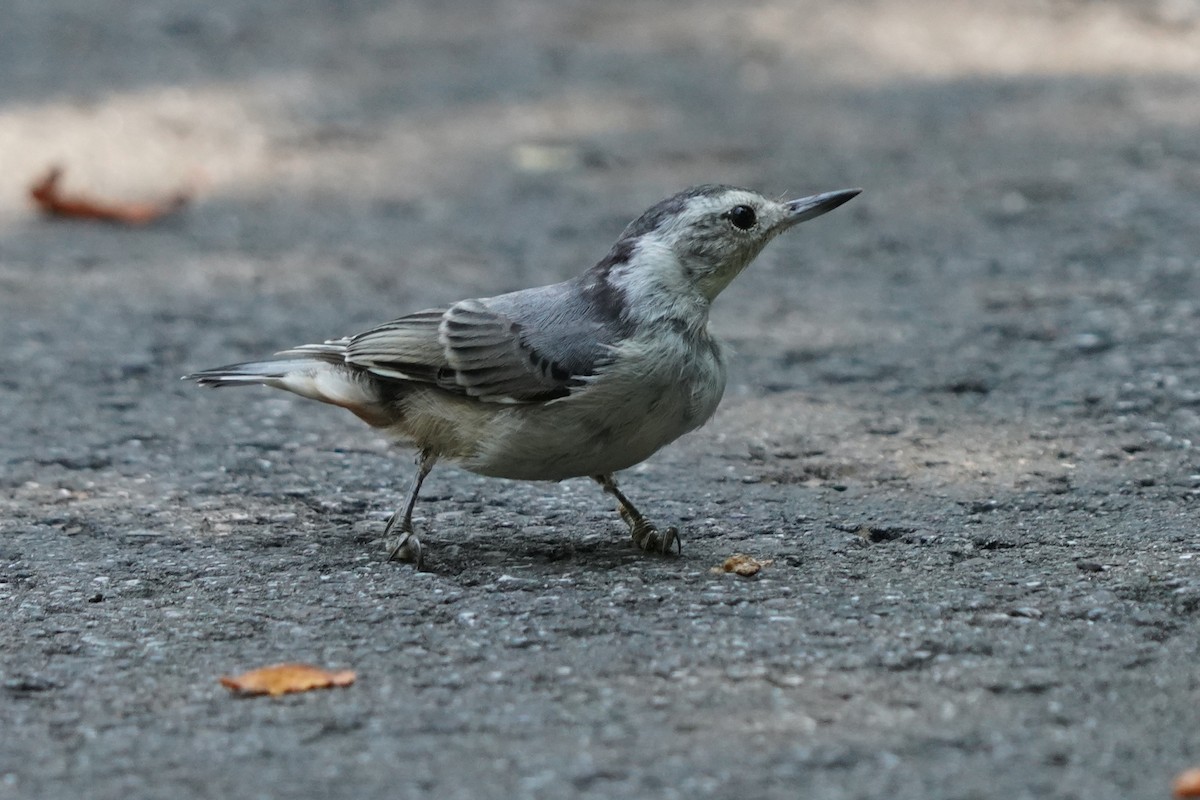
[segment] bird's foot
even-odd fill
[[[384,538],[384,544],[388,551],[387,562],[397,560],[412,563],[417,571],[421,570],[423,560],[423,548],[417,536],[412,531],[402,533],[398,536],[389,536]]]
[[[623,506],[619,510],[624,521],[629,525],[632,539],[639,549],[644,552],[657,553],[666,555],[682,553],[682,547],[678,529],[673,526],[668,527],[661,531],[641,516],[633,514]]]
[[[423,548],[413,529],[410,520],[402,518],[398,510],[389,520],[386,526],[382,537],[384,545],[388,552],[387,561],[397,560],[412,563],[419,572],[423,559]]]

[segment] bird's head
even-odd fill
[[[721,185],[704,185],[683,191],[653,206],[626,228],[620,240],[631,245],[642,268],[682,271],[680,275],[659,275],[659,280],[673,277],[693,286],[708,301],[713,300],[761,251],[775,237],[792,226],[830,211],[859,194],[859,189],[838,190],[793,200],[775,200],[751,190]]]

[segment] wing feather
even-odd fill
[[[608,349],[599,325],[584,319],[580,309],[552,305],[564,287],[558,285],[495,298],[464,300],[445,309],[429,309],[403,317],[337,344],[345,351],[345,360],[382,378],[427,383],[488,402],[505,403],[541,402],[563,397],[585,382],[603,360]]]
[[[439,371],[446,367],[443,349],[438,339],[438,328],[445,309],[426,309],[390,322],[350,338],[345,347],[346,361],[385,378],[433,383],[437,383]]]

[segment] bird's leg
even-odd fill
[[[594,480],[600,484],[604,491],[616,498],[620,515],[629,527],[634,542],[643,551],[667,554],[674,550],[681,554],[681,542],[678,529],[672,526],[660,532],[655,526],[648,522],[618,488],[612,473],[592,476]]]
[[[414,563],[417,570],[421,567],[423,553],[421,544],[413,529],[412,517],[416,501],[423,482],[437,461],[437,457],[431,450],[421,450],[417,460],[417,470],[404,505],[393,513],[388,521],[383,534],[384,543],[389,549],[388,562],[397,559]],[[399,525],[399,535],[393,538],[392,531]]]

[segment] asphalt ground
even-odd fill
[[[1200,559],[1195,521],[1200,487],[1200,225],[1200,8],[1189,2],[709,2],[211,3],[8,1],[0,36],[0,564],[0,797],[873,798],[1167,798],[1173,775],[1200,762]],[[660,198],[703,181],[737,183],[784,196],[862,185],[861,198],[781,239],[716,302],[711,327],[738,351],[725,401],[712,423],[621,476],[622,486],[645,513],[683,529],[680,558],[636,553],[606,497],[588,480],[536,485],[484,479],[441,465],[427,482],[416,520],[429,549],[424,572],[384,561],[377,537],[412,476],[412,454],[391,447],[348,414],[269,390],[203,392],[179,375],[355,331],[423,307],[565,279],[597,261],[628,220]],[[188,186],[196,198],[183,212],[145,228],[47,220],[30,210],[25,189],[55,163],[69,191],[149,199]],[[358,672],[354,686],[281,698],[234,699],[216,678],[275,661],[305,661]],[[735,552],[773,562],[750,579],[712,571]]]

